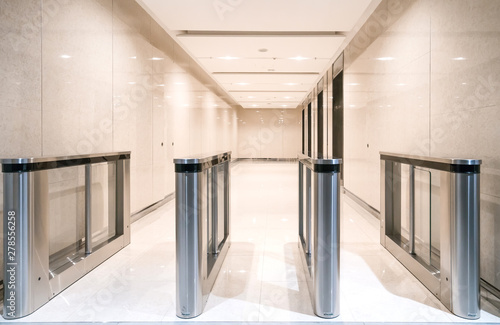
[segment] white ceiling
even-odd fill
[[[295,108],[301,103],[307,93],[317,81],[345,39],[373,0],[316,0],[312,1],[300,0],[137,0],[163,26],[190,55],[198,61],[207,72],[244,108],[256,109],[269,108]]]

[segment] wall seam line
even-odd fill
[[[43,24],[44,26],[43,19],[43,0],[40,0],[40,12],[41,16],[40,37],[40,139],[41,143],[40,144],[41,148],[40,149],[40,153],[43,158],[44,155],[44,134],[43,129],[44,131],[43,122],[44,111],[43,108]]]

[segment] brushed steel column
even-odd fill
[[[203,253],[203,235],[203,210],[205,209],[202,198],[205,194],[206,185],[204,181],[202,172],[192,173],[176,173],[176,259],[176,288],[177,296],[176,313],[179,318],[190,318],[195,317],[201,314],[203,309],[203,273],[202,266],[204,258]]]

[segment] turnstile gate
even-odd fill
[[[299,154],[299,246],[301,250],[301,258],[305,272],[314,312],[317,316],[325,318],[333,318],[339,316],[339,291],[340,221],[340,189],[339,178],[341,159],[315,159]]]
[[[230,169],[231,151],[215,155],[197,158],[174,159],[176,176],[176,197],[175,201],[176,211],[176,313],[179,318],[191,318],[199,316],[202,312],[226,255],[230,245],[229,229],[230,215]]]
[[[407,268],[455,315],[469,319],[478,319],[480,315],[479,233],[480,173],[481,160],[467,159],[448,159],[407,155],[381,152],[381,230],[380,237],[382,245],[389,251]]]
[[[14,319],[29,315],[98,265],[130,243],[130,152],[115,152],[111,153],[61,157],[2,159],[3,185],[3,278],[4,282],[3,307],[3,319]]]

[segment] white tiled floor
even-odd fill
[[[175,316],[175,209],[173,200],[132,225],[132,243],[31,315],[17,321],[24,322],[109,322],[116,324],[125,322],[176,322],[181,323],[228,322],[226,323],[261,321],[270,324],[274,322],[410,322],[415,323],[438,322],[464,322],[465,320],[452,315],[434,296],[379,244],[379,222],[346,196],[342,195],[341,240],[341,275],[340,316],[332,321],[314,317],[297,246],[297,163],[248,163],[237,163],[232,170],[232,221],[231,230],[232,244],[202,315],[187,322]],[[483,301],[482,317],[478,322],[500,323],[500,312],[491,305]]]

